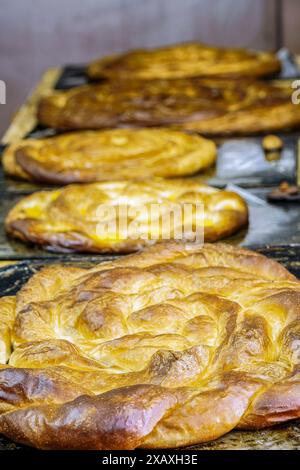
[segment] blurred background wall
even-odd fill
[[[0,105],[0,135],[5,131],[12,116],[37,82],[42,73],[46,68],[67,63],[81,63],[108,53],[121,51],[136,47],[161,45],[174,42],[198,40],[213,44],[251,47],[261,49],[274,49],[284,45],[296,52],[300,52],[300,36],[297,31],[300,18],[300,0],[0,0],[0,79],[5,80],[7,87],[7,105]]]

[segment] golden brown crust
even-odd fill
[[[122,54],[118,54],[100,59],[93,62],[87,68],[88,75],[93,79],[103,78],[132,79],[148,79],[196,77],[210,77],[214,76],[231,77],[241,77],[245,76],[260,77],[280,72],[280,63],[275,54],[267,52],[257,52],[245,49],[219,48],[198,43],[183,43],[152,49],[135,50]]]
[[[177,232],[165,233],[161,226],[157,236],[155,221],[158,217],[153,213],[150,223],[151,204],[161,204],[162,211],[171,209],[176,204],[191,203],[194,208],[196,203],[202,203],[204,211],[204,219],[201,211],[187,214],[184,219],[186,228],[190,219],[193,227],[204,227],[204,236],[206,241],[214,241],[230,235],[248,224],[248,210],[245,202],[238,194],[227,191],[221,191],[195,181],[178,179],[170,180],[153,179],[128,182],[122,181],[69,186],[58,190],[37,192],[19,201],[6,217],[6,229],[9,234],[23,240],[39,244],[57,250],[106,253],[115,252],[127,253],[136,251],[146,245],[151,245],[158,239],[175,238]],[[128,225],[117,230],[118,224],[111,223],[116,219],[121,220],[115,206],[127,203],[128,209]],[[181,230],[183,220],[178,215],[178,223]],[[99,223],[104,223],[102,233],[99,227]],[[104,211],[99,207],[104,204]]]
[[[11,352],[11,345],[10,341],[11,331],[15,318],[15,297],[11,297],[7,296],[0,299],[0,364],[6,363],[10,356]]]
[[[2,163],[4,171],[7,174],[16,177],[20,179],[31,180],[31,179],[28,173],[23,170],[22,170],[21,166],[17,164],[15,156],[16,151],[20,148],[19,147],[20,143],[16,143],[8,146],[4,151],[1,158],[2,158]]]
[[[45,183],[68,184],[66,183],[105,181],[115,179],[127,179],[142,178],[154,176],[167,177],[173,177],[192,174],[211,166],[216,160],[216,147],[213,142],[198,136],[167,129],[117,129],[102,131],[84,131],[56,136],[45,139],[26,139],[10,146],[4,151],[3,158],[4,171],[8,174],[24,179]]]
[[[247,134],[291,129],[300,126],[300,108],[292,104],[290,89],[269,84],[246,80],[194,79],[138,81],[116,81],[95,85],[88,85],[61,92],[57,92],[43,99],[39,104],[38,115],[40,123],[54,128],[67,130],[74,129],[120,127],[138,127],[169,126],[184,130],[199,132],[208,135]]]
[[[277,263],[251,251],[222,244],[206,245],[168,243],[149,248],[143,252],[84,269],[54,265],[46,268],[34,275],[14,298],[2,298],[0,310],[4,309],[7,321],[12,325],[9,341],[13,351],[0,367],[0,432],[18,442],[45,449],[132,449],[137,447],[160,448],[183,446],[215,439],[234,428],[253,429],[269,426],[300,416],[299,386],[300,283],[296,278]]]

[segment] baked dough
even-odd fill
[[[0,337],[8,346],[0,368],[0,432],[17,442],[45,449],[101,449],[172,448],[213,440],[235,428],[258,429],[300,417],[300,383],[299,360],[300,322],[300,282],[282,266],[256,253],[227,245],[218,244],[201,246],[171,243],[157,245],[142,253],[99,264],[88,270],[72,267],[50,266],[35,274],[15,297],[2,298],[0,305],[1,324],[7,324],[7,330]]]
[[[64,91],[59,91],[41,100],[38,109],[38,117],[41,124],[62,130],[94,128],[168,126],[202,133],[206,135],[234,135],[285,130],[300,127],[300,106],[295,106],[291,100],[291,90],[287,87],[245,80],[189,79],[144,81],[117,81],[95,85],[87,85]]]
[[[3,157],[3,165],[6,173],[24,179],[45,183],[54,183],[63,184],[77,182],[87,182],[102,181],[114,179],[130,179],[154,176],[171,177],[193,174],[210,166],[216,161],[216,147],[213,142],[196,135],[189,135],[185,133],[166,129],[118,129],[102,131],[85,131],[60,135],[44,139],[27,139],[10,146],[5,150]]]
[[[148,244],[153,244],[156,240],[169,238],[168,233],[163,231],[155,222],[160,214],[152,212],[151,226],[145,215],[151,215],[151,204],[161,204],[163,214],[175,208],[176,203],[192,203],[192,208],[197,203],[202,203],[204,208],[204,219],[202,211],[186,214],[185,224],[188,230],[188,221],[191,220],[191,227],[204,227],[205,241],[214,241],[230,235],[247,225],[248,215],[246,203],[238,194],[227,191],[221,191],[195,181],[176,179],[172,180],[153,179],[133,182],[120,181],[79,185],[71,185],[58,190],[37,192],[20,200],[6,217],[6,229],[9,234],[20,239],[43,245],[53,250],[108,253],[113,252],[132,252]],[[129,225],[113,223],[120,213],[116,207],[125,203],[128,207]],[[175,226],[183,227],[180,215],[175,221]],[[178,231],[171,232],[171,238],[178,238]],[[99,223],[103,224],[99,230]],[[98,209],[102,205],[103,209]]]
[[[133,78],[144,79],[173,78],[219,76],[236,77],[249,76],[260,77],[280,72],[280,62],[275,54],[267,52],[256,52],[252,50],[214,47],[198,43],[186,43],[151,49],[134,50],[126,53],[102,58],[91,63],[86,70],[91,79],[106,78],[128,79]]]

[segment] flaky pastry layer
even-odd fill
[[[280,70],[280,63],[275,54],[267,52],[256,52],[251,50],[228,48],[219,48],[198,43],[183,43],[157,48],[136,50],[100,59],[93,62],[87,68],[88,75],[93,79],[106,78],[128,79],[132,78],[145,79],[198,77],[217,76],[238,77],[249,76],[258,77],[273,74]]]
[[[166,129],[115,129],[102,131],[84,131],[59,135],[45,139],[27,139],[9,146],[3,154],[3,164],[5,173],[24,179],[45,183],[67,184],[65,183],[103,181],[115,179],[126,179],[143,178],[152,176],[167,177],[172,177],[192,174],[211,166],[216,160],[216,147],[213,142],[196,135],[189,135],[185,133]]]
[[[185,446],[212,440],[234,429],[258,429],[300,417],[299,343],[300,339],[300,282],[282,266],[255,252],[220,244],[199,246],[171,243],[157,245],[140,253],[97,265],[90,269],[59,266],[50,266],[35,274],[15,297],[5,297],[0,300],[0,432],[17,442],[45,449],[108,449],[161,448]]]
[[[203,79],[191,78],[193,79],[159,80],[131,80],[106,82],[94,85],[90,84],[65,91],[56,92],[42,99],[38,108],[38,118],[41,124],[57,129],[67,130],[74,129],[98,129],[112,127],[147,127],[168,126],[183,130],[193,131],[208,135],[241,135],[292,129],[300,126],[300,107],[293,104],[291,100],[291,90],[287,87],[281,87],[266,83],[247,80]]]
[[[232,234],[248,224],[248,206],[238,194],[228,191],[221,191],[204,184],[200,184],[194,181],[182,179],[167,180],[158,178],[144,181],[120,181],[79,185],[71,185],[58,190],[37,192],[20,200],[9,213],[5,222],[7,232],[14,237],[41,245],[53,250],[64,251],[97,252],[107,253],[114,252],[126,253],[135,251],[146,245],[150,245],[161,239],[183,238],[201,236],[200,228],[204,227],[204,237],[206,241],[215,241]],[[175,222],[163,222],[162,215],[173,211]],[[184,203],[190,203],[191,209],[190,213],[184,212]],[[126,204],[126,213],[121,209]],[[200,210],[195,209],[198,202]]]

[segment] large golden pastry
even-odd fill
[[[199,246],[172,243],[158,245],[140,253],[97,265],[91,269],[57,266],[47,267],[33,276],[15,297],[2,298],[0,302],[0,432],[17,442],[45,449],[103,449],[170,448],[195,444],[215,439],[234,429],[259,429],[300,417],[300,399],[299,345],[300,337],[300,282],[281,265],[254,252],[221,244]]]
[[[194,237],[201,236],[200,230],[203,226],[205,241],[214,241],[230,235],[247,225],[248,215],[246,203],[237,193],[226,191],[221,191],[207,185],[183,179],[168,180],[158,179],[141,181],[120,181],[79,185],[71,185],[61,189],[50,191],[39,191],[20,200],[9,213],[6,219],[6,229],[9,234],[20,239],[45,246],[53,250],[64,251],[97,252],[107,253],[114,252],[131,252],[161,239],[179,238],[184,235]],[[180,211],[185,203],[191,203],[191,213]],[[170,226],[163,215],[170,213],[176,214],[170,220]],[[200,210],[196,210],[197,202],[200,206]],[[158,203],[161,207],[155,213]]]
[[[225,135],[258,133],[291,129],[300,126],[300,107],[293,104],[291,100],[291,91],[289,87],[282,87],[266,83],[245,80],[195,79],[140,81],[116,81],[94,85],[87,85],[64,91],[58,91],[41,100],[38,109],[38,117],[41,124],[62,130],[75,129],[118,127],[172,126],[184,130],[196,131],[208,135]]]
[[[87,182],[102,181],[114,179],[130,179],[154,176],[171,177],[193,174],[210,166],[216,161],[216,147],[213,142],[196,135],[189,135],[182,132],[165,129],[116,129],[101,131],[85,131],[59,135],[45,139],[27,139],[10,146],[5,150],[3,157],[3,164],[5,172],[14,176],[39,182],[64,184],[74,182]]]
[[[103,78],[132,79],[130,78],[147,79],[168,78],[201,77],[214,76],[233,77],[252,76],[256,77],[269,75],[280,71],[280,63],[275,54],[267,52],[256,52],[252,50],[228,48],[219,48],[198,43],[185,43],[152,49],[136,50],[100,59],[93,62],[87,68],[88,75],[94,79]]]

